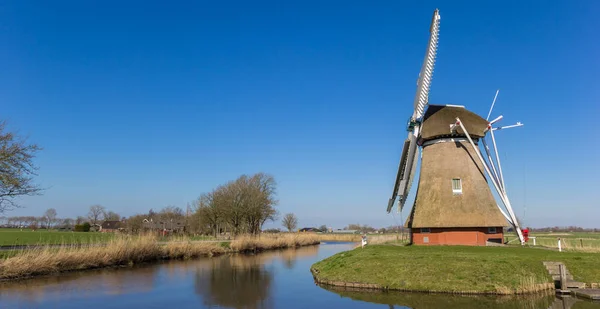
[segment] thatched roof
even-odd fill
[[[487,127],[488,123],[485,119],[463,107],[457,106],[435,105],[429,105],[424,115],[421,136],[424,141],[446,136],[465,136],[460,126],[454,135],[450,133],[450,125],[455,123],[457,117],[459,117],[468,131],[472,138],[484,137],[484,131]]]
[[[507,222],[497,207],[489,186],[484,176],[484,170],[475,153],[474,148],[466,141],[461,142],[447,142],[437,143],[423,147],[421,167],[417,194],[413,208],[406,224],[407,227],[416,228],[467,227],[495,227],[506,226]],[[454,195],[452,188],[452,178],[460,178],[462,182],[462,194]]]

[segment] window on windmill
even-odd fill
[[[498,232],[497,231],[496,227],[489,227],[488,229],[488,233],[490,234],[494,234]]]
[[[453,178],[452,181],[452,188],[453,194],[462,194],[462,183],[460,178]]]

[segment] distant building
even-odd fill
[[[348,230],[338,229],[336,230],[335,230],[331,233],[344,234],[357,234],[361,232],[357,230]]]
[[[101,224],[100,228],[100,232],[115,232],[119,231],[123,229],[123,225],[121,221],[105,221]]]
[[[321,230],[317,228],[311,227],[306,227],[301,229],[300,228],[299,232],[313,232],[311,233],[321,232]]]
[[[174,232],[176,233],[183,232],[185,228],[185,220],[154,220],[151,218],[149,219],[143,219],[143,228],[149,230],[168,232]]]

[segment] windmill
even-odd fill
[[[520,126],[521,123],[503,127],[493,126],[504,117],[500,116],[489,121],[498,93],[497,91],[486,119],[459,105],[433,105],[428,103],[428,98],[438,46],[440,15],[436,8],[433,15],[430,30],[430,36],[423,64],[418,79],[413,113],[407,125],[408,137],[404,142],[393,192],[386,211],[390,212],[398,197],[398,212],[403,209],[415,175],[420,149],[421,155],[421,166],[417,191],[411,212],[406,224],[411,231],[411,242],[417,244],[459,244],[482,245],[488,242],[503,242],[504,228],[509,223],[515,230],[521,243],[524,243],[523,235],[507,194],[494,134],[498,130]],[[492,183],[502,205],[498,204],[492,193],[488,180]],[[491,137],[494,152],[493,156],[486,140],[487,136]],[[480,148],[484,150],[485,158]]]

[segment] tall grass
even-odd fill
[[[244,236],[238,237],[230,243],[230,248],[237,252],[254,252],[268,250],[287,248],[293,248],[302,246],[313,245],[320,243],[319,238],[314,234],[295,234],[280,234],[282,235],[272,234],[268,235],[264,234],[259,237],[251,236]]]
[[[354,242],[360,242],[362,235],[358,234],[343,234],[327,233],[322,234],[315,234],[319,240],[324,241]],[[379,244],[391,242],[400,241],[402,236],[398,234],[367,234],[367,240],[369,244]],[[405,240],[409,239],[407,234],[403,235]]]
[[[259,238],[246,236],[240,237],[230,243],[228,248],[217,242],[199,242],[182,239],[161,244],[157,237],[148,235],[140,236],[117,236],[104,245],[66,245],[59,248],[46,246],[25,250],[21,250],[13,255],[0,260],[0,279],[15,279],[61,272],[116,266],[126,266],[136,264],[168,259],[186,259],[204,256],[212,256],[227,253],[257,251],[285,248],[293,248],[308,245],[318,244],[320,240],[310,235],[288,235],[277,237],[263,237]]]

